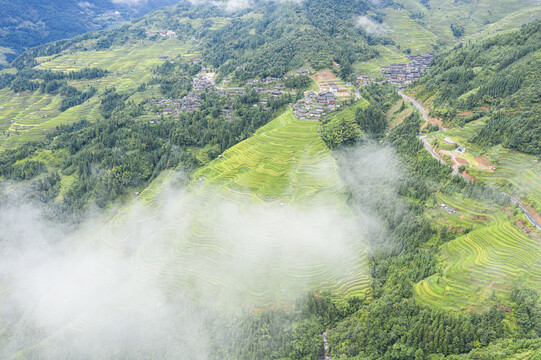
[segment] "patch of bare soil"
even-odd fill
[[[442,128],[443,126],[443,122],[441,118],[429,118],[429,121],[436,124]]]
[[[315,74],[314,76],[314,80],[319,84],[320,83],[326,83],[330,82],[337,81],[339,80],[333,72],[329,69],[323,69]]]
[[[477,180],[476,178],[465,171],[463,171],[462,174],[462,176],[469,180],[469,181],[474,182],[475,182],[476,184]]]
[[[461,116],[465,116],[473,114],[473,111],[466,111],[464,112],[459,113],[456,115]]]
[[[491,172],[495,172],[494,167],[490,164],[488,160],[485,156],[480,156],[482,157],[476,157],[475,160],[477,161],[479,165],[478,167],[482,169],[487,170]]]

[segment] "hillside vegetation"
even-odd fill
[[[109,31],[93,32],[29,49],[0,72],[0,256],[0,357],[85,357],[240,359],[316,359],[329,354],[335,359],[506,360],[541,356],[540,238],[506,192],[528,196],[526,206],[539,206],[539,137],[539,20],[515,31],[474,43],[464,43],[437,57],[430,71],[409,89],[452,129],[444,132],[432,125],[422,128],[431,144],[447,158],[458,153],[445,136],[469,146],[462,160],[480,166],[490,155],[500,159],[497,172],[488,165],[464,178],[431,156],[419,136],[422,120],[390,84],[371,84],[333,100],[333,110],[314,120],[296,118],[293,105],[330,79],[344,86],[365,70],[379,73],[378,64],[404,60],[406,53],[442,49],[499,23],[511,19],[533,20],[523,14],[538,5],[530,1],[420,1],[309,0],[236,2],[181,2]]]
[[[534,155],[541,155],[541,126],[539,94],[541,90],[541,22],[538,21],[519,31],[469,45],[460,46],[447,54],[435,58],[434,65],[426,76],[419,81],[420,87],[415,90],[416,96],[432,106],[432,116],[443,118],[444,122],[459,127],[483,117],[485,124],[471,140],[474,143],[484,146],[501,144],[508,148]],[[467,111],[475,111],[467,116],[456,116]]]
[[[0,55],[4,52],[7,56],[4,60],[0,58],[0,65],[4,65],[12,60],[23,51],[29,48],[60,39],[70,38],[86,32],[104,29],[142,15],[161,6],[175,4],[175,0],[163,0],[157,1],[153,0],[133,3],[107,0],[101,0],[89,2],[70,0],[47,0],[43,1],[33,0],[18,1],[14,0],[4,0],[0,9],[0,26],[2,30],[0,41]]]

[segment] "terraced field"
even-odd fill
[[[441,246],[441,271],[417,284],[415,288],[415,296],[418,301],[433,306],[458,311],[487,308],[492,303],[508,303],[508,293],[516,285],[530,286],[537,289],[541,280],[541,246],[538,239],[530,237],[514,225],[505,214],[480,204],[476,204],[457,198],[442,197],[442,201],[458,211],[455,215],[443,215],[443,210],[435,217],[441,222],[456,226],[473,227],[473,231]]]
[[[276,276],[260,275],[266,279],[266,284],[250,284],[251,293],[263,296],[267,302],[280,300],[279,288],[293,294],[298,293],[299,284],[337,289],[349,294],[356,294],[366,290],[368,279],[364,271],[362,243],[351,214],[344,202],[342,185],[334,161],[317,133],[318,123],[298,120],[289,111],[259,130],[254,136],[226,151],[221,159],[217,159],[197,174],[191,189],[196,196],[196,204],[211,209],[225,205],[227,210],[213,217],[203,215],[195,219],[193,232],[188,241],[201,247],[206,242],[210,249],[216,240],[207,235],[213,232],[228,234],[228,228],[238,220],[237,228],[247,228],[251,221],[264,231],[253,229],[247,241],[267,249],[271,252],[278,250],[282,255],[270,258],[262,258],[262,263],[254,268],[255,272],[271,268],[277,269]],[[243,240],[241,235],[240,239],[231,238],[229,244]],[[353,252],[351,246],[356,247]]]
[[[76,71],[86,67],[95,67],[110,71],[110,74],[100,79],[71,81],[70,84],[83,91],[87,90],[91,86],[97,89],[98,93],[109,87],[115,87],[119,92],[134,91],[140,84],[148,81],[152,76],[152,68],[163,63],[158,56],[169,56],[174,58],[180,55],[188,59],[195,57],[193,50],[195,45],[189,42],[182,42],[175,38],[165,40],[155,41],[145,40],[131,43],[103,51],[87,51],[67,52],[59,56],[38,58],[39,64],[38,68],[64,72],[71,71]],[[58,110],[61,102],[60,96],[53,96],[37,92],[33,93],[26,92],[17,94],[5,89],[0,91],[0,107],[5,109],[0,111],[0,149],[13,147],[26,142],[38,139],[48,131],[62,124],[66,124],[82,119],[93,120],[98,117],[99,99],[95,96],[83,104],[73,107],[62,113]],[[150,86],[144,93],[137,93],[131,100],[139,100],[156,95],[156,87]]]

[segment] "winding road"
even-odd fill
[[[527,208],[517,199],[511,196],[509,197],[513,203],[518,205],[532,225],[534,225],[537,229],[541,231],[541,225]],[[406,100],[407,100],[413,104],[421,114],[424,120],[433,124],[437,125],[430,121],[426,113],[426,110],[414,99],[402,93],[402,91],[397,92]],[[438,160],[443,164],[448,165],[434,150],[428,142],[426,136],[420,136],[425,148],[431,155],[433,157]],[[457,171],[453,169],[453,174],[461,176],[468,181],[470,181]]]

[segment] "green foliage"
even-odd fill
[[[365,13],[371,7],[363,0],[344,0],[329,2],[321,0],[311,0],[309,4],[290,2],[279,3],[259,2],[253,10],[264,15],[260,18],[243,18],[234,16],[231,22],[216,30],[208,30],[201,34],[204,46],[202,52],[205,60],[225,74],[232,73],[240,80],[271,76],[277,77],[301,66],[307,61],[316,70],[331,66],[334,59],[347,59],[349,63],[362,59],[366,60],[378,54],[373,49],[367,46],[367,38],[362,31],[351,25],[351,17]],[[341,39],[335,36],[341,33]]]
[[[3,30],[3,34],[0,40],[0,46],[10,48],[18,54],[27,49],[33,47],[56,40],[68,38],[93,30],[106,28],[120,21],[127,20],[135,16],[140,16],[160,6],[171,5],[176,2],[174,0],[146,1],[133,6],[126,3],[111,1],[96,1],[87,6],[83,3],[69,0],[27,0],[23,2],[15,0],[7,0],[2,2],[0,10],[0,26]],[[117,16],[108,16],[107,12],[118,11]]]
[[[357,356],[368,359],[379,359],[383,358],[398,359],[410,359],[421,354],[455,354],[466,353],[479,346],[487,346],[491,342],[503,336],[505,328],[502,321],[505,317],[505,312],[501,309],[494,308],[482,314],[471,313],[464,316],[451,316],[442,311],[424,309],[413,302],[404,299],[400,300],[390,295],[386,295],[380,299],[370,303],[348,319],[342,322],[334,329],[330,331],[330,339],[333,349],[333,356],[345,355],[349,357]]]
[[[464,27],[453,23],[450,27],[451,27],[452,32],[455,37],[458,38],[462,37],[464,34]]]
[[[379,107],[370,105],[363,109],[358,109],[356,113],[356,121],[364,132],[376,138],[380,138],[384,135],[387,124],[387,117]]]
[[[302,76],[296,76],[288,78],[284,80],[284,84],[286,88],[302,90],[308,89],[312,82],[312,80],[309,76],[305,75],[300,75]]]
[[[540,136],[541,132],[541,122],[539,116],[541,105],[538,100],[541,87],[541,21],[537,21],[515,32],[488,39],[472,45],[461,45],[445,55],[437,56],[428,74],[420,80],[423,86],[417,97],[432,97],[435,111],[433,115],[441,117],[448,122],[454,118],[459,110],[475,110],[483,106],[490,107],[491,111],[489,119],[472,141],[487,146],[500,144],[533,155],[541,154]],[[471,117],[458,120],[456,126],[460,126],[477,118]]]
[[[514,314],[517,324],[519,337],[528,338],[539,338],[541,335],[541,310],[538,305],[539,301],[539,296],[537,291],[532,289],[521,289],[515,288],[511,293],[511,300],[516,303]]]
[[[359,141],[361,134],[359,130],[355,125],[348,122],[342,119],[339,123],[335,123],[331,122],[320,126],[319,130],[321,138],[330,149],[335,149],[341,146],[345,146],[352,145]]]

